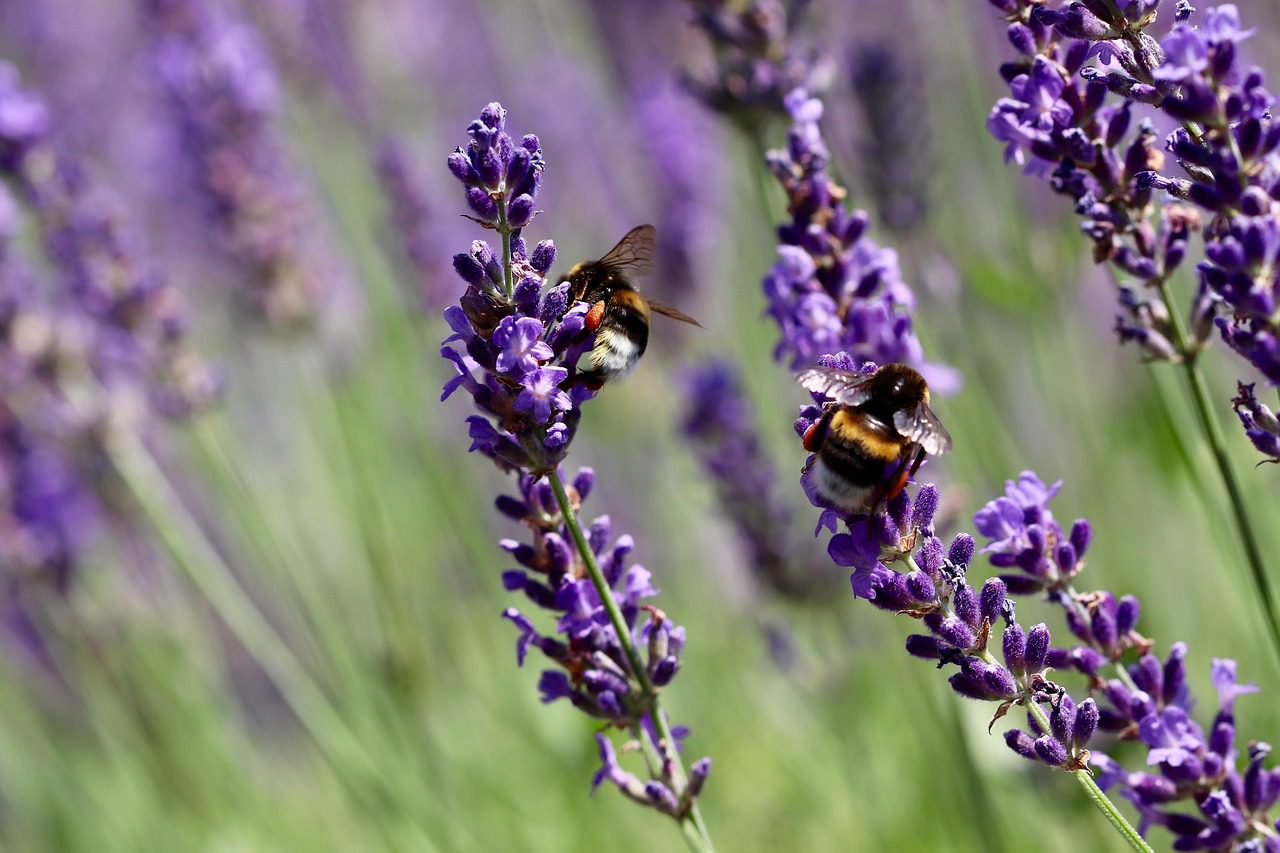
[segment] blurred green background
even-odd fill
[[[149,438],[177,491],[162,501],[173,517],[188,515],[318,688],[349,748],[337,757],[319,752],[280,691],[289,691],[148,534],[94,538],[68,594],[41,609],[57,672],[0,655],[0,846],[11,850],[678,849],[676,829],[607,788],[588,795],[597,760],[592,723],[565,705],[539,705],[536,660],[517,670],[496,539],[521,532],[492,509],[493,497],[513,487],[483,459],[466,455],[465,400],[436,401],[450,369],[435,353],[446,331],[438,312],[458,288],[447,259],[477,237],[443,161],[484,102],[502,100],[514,133],[538,132],[548,159],[540,215],[527,234],[558,242],[557,274],[578,258],[598,255],[631,225],[660,216],[618,41],[663,44],[673,92],[681,70],[707,60],[678,3],[657,4],[640,34],[632,16],[584,0],[319,2],[349,42],[363,102],[355,108],[313,53],[315,2],[292,0],[247,10],[266,35],[285,89],[280,127],[322,213],[317,224],[358,298],[322,333],[277,336],[241,323],[226,296],[227,271],[208,260],[189,196],[149,174],[155,105],[134,4],[51,0],[39,10],[5,10],[4,54],[49,95],[66,127],[137,216],[172,276],[198,309],[193,334],[230,377],[224,406],[187,429],[162,428]],[[776,337],[759,291],[783,197],[761,174],[753,144],[708,113],[686,141],[708,164],[693,197],[701,223],[694,288],[678,302],[705,321],[706,334],[655,329],[656,345],[635,375],[589,407],[571,458],[601,478],[586,515],[609,514],[663,589],[659,604],[689,635],[682,673],[663,698],[674,719],[692,728],[685,755],[715,760],[701,807],[721,850],[891,850],[1114,849],[1120,843],[1068,777],[1022,761],[986,730],[992,708],[952,696],[941,673],[901,651],[908,624],[853,600],[844,574],[833,566],[822,604],[787,603],[752,584],[740,545],[679,431],[678,369],[713,353],[729,356],[745,373],[763,435],[798,509],[801,451],[789,426],[801,396],[769,355]],[[1269,651],[1222,492],[1177,374],[1118,346],[1111,331],[1112,288],[1061,201],[1005,165],[982,123],[1001,86],[994,70],[1005,43],[987,5],[979,1],[814,3],[801,37],[832,48],[839,69],[827,105],[835,156],[857,206],[871,207],[856,144],[861,114],[847,87],[849,52],[870,42],[888,44],[919,79],[901,109],[920,129],[927,216],[907,232],[875,226],[876,239],[896,248],[920,302],[916,323],[929,355],[964,372],[963,391],[935,406],[955,437],[956,452],[930,471],[943,487],[952,533],[1023,468],[1067,483],[1053,507],[1062,521],[1089,516],[1096,532],[1083,585],[1141,597],[1143,631],[1161,647],[1185,640],[1193,686],[1210,714],[1209,660],[1231,656],[1264,691],[1238,706],[1243,739],[1276,738],[1280,668]],[[431,184],[438,277],[420,286],[395,239],[369,156],[381,133],[400,133]],[[1205,365],[1274,572],[1280,573],[1276,470],[1255,463],[1227,405],[1241,362],[1216,351]],[[1241,16],[1261,32],[1246,48],[1274,73],[1279,22],[1274,4],[1243,2]],[[796,661],[784,668],[770,655],[761,624],[784,627]],[[1026,599],[1018,615],[1063,632],[1057,613]],[[815,520],[808,507],[796,511],[797,536]],[[818,542],[796,559],[823,566]]]

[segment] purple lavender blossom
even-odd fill
[[[468,128],[470,140],[466,148],[459,148],[447,158],[450,170],[466,189],[466,199],[479,221],[503,228],[519,229],[526,225],[532,216],[544,166],[539,139],[533,134],[526,135],[518,143],[505,132],[506,110],[495,102],[486,106]]]
[[[803,53],[795,45],[795,32],[799,24],[803,4],[784,5],[780,0],[753,0],[744,8],[722,0],[688,0],[694,14],[694,24],[706,34],[714,53],[713,70],[709,75],[688,77],[686,83],[710,108],[725,115],[755,139],[761,139],[766,126],[774,119],[786,117],[788,110],[784,104],[787,94],[799,88],[819,93],[829,85],[833,69],[830,59],[815,52]]]
[[[36,586],[45,586],[59,593],[66,592],[76,566],[79,552],[99,522],[100,508],[63,448],[51,441],[42,439],[15,417],[7,407],[0,406],[0,562],[4,570],[0,576],[5,588],[3,599]]]
[[[940,394],[956,389],[959,379],[949,368],[927,363],[913,329],[914,295],[901,279],[896,252],[878,245],[865,234],[870,216],[863,210],[850,211],[843,203],[847,193],[828,173],[829,155],[818,124],[823,114],[823,103],[802,89],[789,93],[785,102],[793,120],[786,149],[768,152],[768,166],[787,193],[790,221],[778,227],[779,257],[763,283],[770,316],[779,324],[781,337],[774,356],[794,369],[815,364],[819,356],[843,349],[857,362],[905,363],[917,368]]]
[[[503,585],[556,615],[555,630],[560,637],[541,634],[530,618],[517,608],[509,608],[502,614],[518,628],[517,659],[523,665],[529,649],[538,648],[557,668],[542,672],[539,685],[544,703],[564,698],[591,716],[606,720],[623,729],[637,728],[648,711],[643,690],[629,671],[630,666],[601,602],[575,551],[546,479],[527,474],[520,477],[520,495],[499,497],[499,510],[529,527],[533,534],[532,544],[503,539],[501,545],[521,567],[503,573]],[[613,538],[611,520],[604,515],[589,522],[589,541],[617,599],[637,646],[647,650],[647,676],[659,686],[669,683],[679,666],[686,633],[646,601],[658,594],[645,567],[627,562],[635,543],[628,534]],[[589,469],[579,469],[569,495],[576,507],[587,498],[596,475]]]
[[[709,760],[697,762],[686,780],[676,752],[687,729],[670,727],[656,697],[678,673],[686,633],[648,600],[658,595],[648,569],[627,562],[634,544],[630,536],[613,537],[609,517],[597,517],[584,533],[576,517],[596,478],[590,469],[580,469],[569,487],[562,486],[560,464],[569,450],[584,404],[595,393],[573,381],[578,360],[594,341],[585,328],[586,304],[568,304],[567,284],[549,288],[545,279],[555,259],[555,245],[546,239],[530,250],[522,233],[532,214],[545,162],[536,136],[527,135],[517,144],[506,130],[506,110],[492,102],[468,128],[469,144],[450,155],[446,165],[463,186],[473,220],[499,233],[503,243],[501,256],[481,240],[454,258],[455,269],[466,284],[466,293],[443,313],[453,333],[444,341],[441,355],[453,364],[456,374],[444,387],[442,399],[465,389],[480,413],[468,418],[471,447],[519,476],[519,495],[499,497],[496,508],[531,531],[531,541],[502,540],[501,545],[520,566],[503,573],[503,584],[554,616],[554,629],[546,632],[522,611],[510,607],[502,614],[517,627],[516,662],[523,665],[531,648],[537,648],[556,666],[543,672],[538,685],[544,703],[564,699],[588,715],[649,744],[664,758],[645,782],[620,767],[613,741],[599,734],[602,766],[591,787],[609,779],[627,796],[704,833],[695,801],[709,771]]]
[[[1077,704],[1065,690],[1047,678],[1051,635],[1043,624],[1026,629],[1016,621],[1005,581],[995,577],[972,587],[966,577],[974,552],[974,540],[962,533],[946,544],[934,534],[933,519],[939,496],[936,487],[925,484],[911,496],[905,491],[890,501],[884,515],[850,517],[825,509],[826,525],[832,532],[828,551],[836,565],[853,569],[850,579],[854,595],[883,610],[917,619],[928,632],[909,635],[906,646],[909,655],[936,661],[939,667],[957,667],[948,680],[953,690],[964,697],[998,704],[993,723],[1016,705],[1031,706],[1051,723],[1051,733],[1031,719],[1031,733],[1014,729],[1005,735],[1011,747],[1026,757],[1071,771],[1088,767],[1088,744],[1096,729],[1096,704],[1091,698]],[[1025,491],[1017,492],[1030,510],[1041,505],[1046,490],[1033,488],[1040,482],[1024,476]],[[997,660],[989,647],[996,642],[996,629],[1003,620],[1004,626],[999,642],[1003,652],[1003,663]]]
[[[1254,31],[1243,29],[1234,4],[1207,8],[1194,26],[1189,8],[1176,11],[1174,27],[1158,42],[1145,31],[1155,22],[1156,3],[1036,3],[1014,0],[1001,6],[1010,21],[1009,40],[1020,56],[1000,69],[1013,95],[994,106],[987,127],[1006,147],[1006,158],[1026,164],[1028,171],[1048,179],[1053,191],[1071,197],[1098,262],[1109,262],[1127,282],[1121,282],[1116,330],[1122,342],[1135,342],[1149,360],[1192,361],[1207,344],[1216,326],[1224,342],[1274,384],[1280,383],[1280,327],[1275,319],[1278,258],[1276,174],[1280,174],[1280,128],[1270,119],[1273,100],[1260,70],[1241,67],[1238,45]],[[1190,233],[1204,231],[1206,260],[1198,265],[1199,289],[1187,311],[1184,332],[1163,285],[1185,259]],[[1153,121],[1143,110],[1179,124],[1158,150]],[[1179,166],[1184,176],[1166,174],[1167,159]],[[1157,190],[1167,196],[1157,207]]]
[[[472,451],[479,450],[504,468],[549,472],[564,458],[581,414],[579,407],[595,393],[574,380],[579,359],[592,343],[584,328],[586,304],[568,305],[566,285],[547,287],[546,275],[555,257],[555,245],[547,239],[530,250],[521,234],[528,214],[511,215],[517,201],[525,199],[520,209],[532,210],[545,162],[536,136],[526,135],[518,144],[505,132],[506,110],[492,102],[469,127],[470,143],[449,156],[448,168],[463,185],[466,198],[476,220],[494,227],[510,248],[510,273],[505,272],[501,256],[484,241],[474,241],[469,252],[456,255],[453,266],[468,288],[457,304],[443,312],[453,334],[444,341],[441,356],[453,362],[457,375],[445,385],[442,400],[463,387],[485,416],[471,418]]]
[[[280,107],[277,77],[259,33],[227,4],[177,0],[149,0],[147,20],[152,32],[156,73],[169,98],[189,154],[195,183],[207,200],[208,212],[227,256],[241,266],[252,310],[274,326],[307,324],[318,317],[323,300],[337,297],[342,274],[335,261],[315,239],[316,212],[276,127]]]

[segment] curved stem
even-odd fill
[[[1175,346],[1182,355],[1181,362],[1198,416],[1204,438],[1210,449],[1229,499],[1231,509],[1250,570],[1252,581],[1262,606],[1263,614],[1269,628],[1272,651],[1280,657],[1280,614],[1270,580],[1266,572],[1261,549],[1250,519],[1244,497],[1227,452],[1225,437],[1213,410],[1208,387],[1198,363],[1197,353],[1192,351],[1180,313],[1175,303],[1167,281],[1162,279],[1159,284],[1159,290],[1171,322]]]
[[[649,715],[658,733],[663,756],[662,764],[677,789],[674,793],[680,798],[688,783],[669,723],[660,704],[659,695],[648,675],[646,666],[637,648],[625,619],[581,526],[558,472],[553,470],[548,476],[565,524],[568,529],[618,638],[632,672],[644,695]],[[687,818],[680,820],[681,828],[692,849],[700,851],[712,851],[713,847],[696,801],[691,804]]]
[[[1132,849],[1141,853],[1152,853],[1152,848],[1132,826],[1096,783],[1089,770],[1071,771],[1078,783],[1084,790],[1092,802],[1122,836]]]

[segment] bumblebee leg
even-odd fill
[[[831,411],[826,411],[820,418],[812,423],[806,430],[802,438],[804,449],[812,453],[816,453],[824,438],[831,418]]]
[[[810,452],[815,452],[818,441],[818,433],[821,421],[814,421],[806,430],[802,438],[802,442],[804,449]]]
[[[910,478],[912,472],[908,470],[910,456],[903,456],[892,476],[876,487],[874,491],[875,499],[869,514],[874,515],[881,509],[884,503],[894,498],[902,492]]]
[[[578,386],[582,386],[594,391],[599,391],[605,383],[605,377],[595,371],[580,371],[562,381],[558,386],[562,390],[567,392]]]
[[[917,448],[915,459],[910,470],[910,476],[914,476],[922,464],[926,456],[926,454],[923,448]]]

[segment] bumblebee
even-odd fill
[[[632,282],[633,278],[644,276],[652,269],[656,230],[652,225],[640,225],[628,232],[608,253],[598,260],[578,263],[560,280],[570,282],[569,295],[570,302],[584,301],[591,306],[585,322],[587,331],[597,334],[590,356],[591,369],[578,374],[577,381],[596,389],[609,380],[622,379],[632,371],[647,348],[651,312],[701,327],[698,321],[674,308],[639,295]]]
[[[807,390],[830,398],[821,417],[808,428],[803,437],[804,448],[814,454],[806,470],[812,465],[813,483],[819,495],[832,506],[850,514],[875,512],[882,503],[898,495],[928,455],[939,455],[952,449],[951,437],[929,406],[930,393],[925,379],[915,370],[903,364],[888,364],[868,375],[829,368],[813,368],[797,374],[797,381]]]

